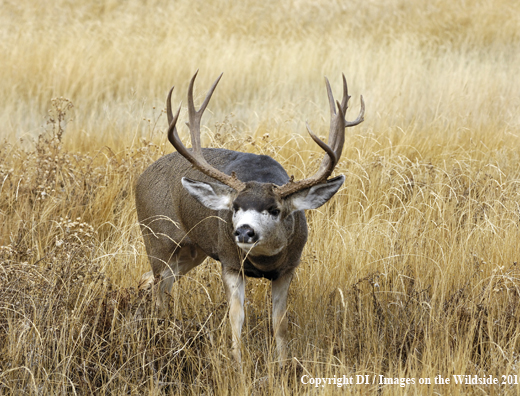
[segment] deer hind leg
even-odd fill
[[[245,280],[243,275],[239,273],[223,271],[223,275],[222,275],[227,299],[229,303],[229,315],[231,324],[233,344],[232,345],[232,353],[237,363],[241,364],[241,346],[240,337],[242,328],[244,321],[244,309],[245,287]]]
[[[195,246],[191,245],[182,247],[175,252],[167,264],[165,264],[160,274],[160,279],[157,296],[156,305],[162,314],[165,315],[168,305],[168,297],[165,295],[171,293],[174,282],[204,261],[207,256],[204,252]]]

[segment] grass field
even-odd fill
[[[314,394],[520,394],[520,115],[520,3],[515,0],[476,0],[232,1],[98,0],[72,1],[0,0],[0,288],[0,395],[147,394],[265,395]],[[352,99],[348,119],[356,118],[362,93],[367,107],[364,124],[347,130],[345,148],[335,173],[347,176],[344,186],[328,204],[307,214],[310,236],[289,294],[289,329],[291,360],[282,371],[275,360],[270,317],[270,283],[250,278],[247,284],[242,370],[237,370],[230,354],[231,335],[219,263],[208,260],[173,287],[169,318],[158,317],[151,293],[137,288],[141,275],[150,269],[135,214],[133,185],[146,166],[173,149],[166,139],[164,99],[174,83],[173,103],[185,102],[189,78],[198,69],[196,104],[220,72],[225,72],[203,120],[203,144],[271,155],[298,179],[313,173],[323,155],[305,132],[305,120],[321,137],[328,134],[328,105],[323,76],[329,77],[336,96],[341,94],[341,72],[346,74]],[[316,387],[301,382],[314,378],[354,378],[354,385]],[[497,378],[500,385],[455,384],[455,374]],[[370,384],[355,384],[357,376],[368,375]],[[450,384],[435,384],[438,375],[450,379]],[[404,378],[415,384],[389,384]],[[185,142],[188,130],[179,130]]]

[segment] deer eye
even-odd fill
[[[235,214],[236,214],[236,213],[239,209],[238,205],[234,204],[233,203],[232,209],[232,213]]]
[[[272,208],[268,210],[269,214],[275,217],[276,217],[280,214],[280,210],[277,208]]]

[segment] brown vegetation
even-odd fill
[[[432,385],[344,385],[341,392],[395,394],[518,394],[518,385],[434,385],[436,375],[508,376],[520,374],[520,250],[520,148],[519,7],[518,1],[413,1],[293,2],[85,1],[81,5],[65,0],[48,3],[26,0],[1,3],[0,85],[2,145],[0,151],[0,394],[308,394],[316,389],[299,381],[303,374],[316,377],[375,375],[396,378],[431,378]],[[205,117],[205,145],[269,154],[298,179],[316,169],[322,156],[305,135],[304,121],[325,136],[328,110],[323,75],[336,87],[345,71],[353,98],[363,93],[367,107],[366,122],[348,134],[343,156],[335,172],[347,175],[344,187],[326,206],[307,213],[311,234],[289,296],[291,365],[282,371],[273,360],[275,346],[271,336],[269,282],[248,280],[242,371],[236,369],[229,355],[230,335],[219,264],[208,260],[173,287],[169,318],[158,318],[150,292],[136,290],[140,276],[149,269],[135,214],[133,186],[140,173],[156,159],[172,150],[165,136],[166,122],[162,110],[167,89],[175,82],[181,94],[197,67],[203,88],[224,70],[223,79]],[[326,385],[323,394],[337,393],[337,386]],[[351,114],[357,114],[358,102],[353,100]]]

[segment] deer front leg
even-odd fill
[[[280,364],[282,366],[287,357],[287,339],[286,341],[288,323],[286,310],[288,291],[293,275],[292,271],[290,273],[284,275],[272,282],[272,305],[273,311],[272,315],[274,336],[276,341],[277,351],[277,355]]]
[[[156,305],[159,310],[161,316],[167,316],[167,311],[169,298],[167,297],[171,292],[174,282],[194,268],[202,263],[207,256],[198,247],[188,245],[177,250],[173,255],[168,263],[159,262],[162,269],[160,273],[161,280],[159,284],[157,296]],[[148,277],[152,277],[152,284],[153,282],[153,273],[150,272],[143,275],[142,282]],[[153,263],[157,265],[158,260],[156,257]],[[157,267],[153,269],[157,270]]]
[[[240,365],[241,361],[241,352],[240,345],[241,347],[240,339],[241,331],[244,321],[244,307],[245,285],[245,280],[243,275],[239,273],[229,271],[223,271],[223,280],[227,299],[229,303],[229,314],[231,325],[233,341],[232,346],[232,352],[235,359]]]

